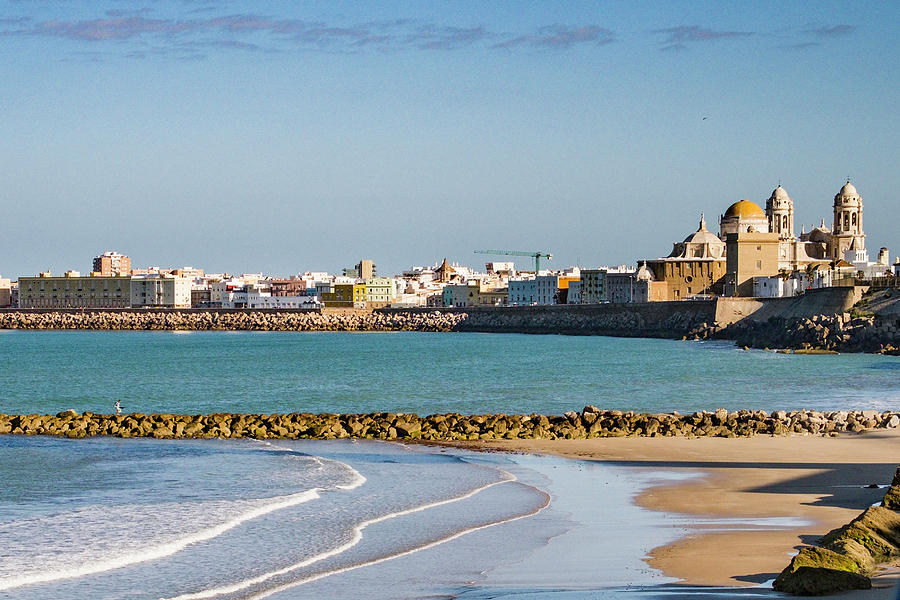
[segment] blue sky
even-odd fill
[[[89,268],[91,257],[108,248],[127,254],[138,267],[192,265],[209,271],[291,273],[308,270],[336,270],[371,257],[385,274],[443,258],[478,265],[487,258],[471,251],[486,248],[551,251],[554,266],[616,264],[667,255],[673,243],[694,230],[703,211],[712,225],[729,204],[745,197],[762,204],[780,180],[794,200],[797,226],[831,220],[831,200],[849,175],[863,196],[870,255],[882,245],[900,253],[897,219],[900,71],[900,5],[888,2],[259,2],[66,2],[18,0],[0,3],[0,189],[4,208],[0,273],[6,276]]]

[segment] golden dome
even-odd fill
[[[725,212],[724,217],[752,218],[756,217],[765,219],[766,217],[765,213],[761,207],[753,202],[745,199],[731,205]]]

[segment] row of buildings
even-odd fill
[[[900,260],[891,266],[888,248],[881,248],[875,261],[870,261],[863,226],[863,199],[849,180],[833,198],[831,227],[822,222],[795,235],[794,202],[780,184],[765,202],[765,209],[748,199],[733,203],[720,215],[718,235],[710,231],[702,214],[698,229],[674,244],[668,256],[642,260],[634,267],[571,268],[558,271],[517,273],[512,262],[490,262],[482,272],[445,260],[430,267],[413,267],[394,277],[378,276],[375,262],[365,259],[337,276],[322,272],[309,272],[287,278],[272,278],[257,274],[207,274],[191,267],[176,269],[132,269],[129,257],[109,250],[94,258],[89,275],[71,271],[57,277],[48,272],[14,282],[0,277],[0,307],[43,308],[125,308],[158,307],[313,309],[324,307],[376,308],[381,307],[578,304],[672,301],[721,295],[771,297],[794,295],[806,289],[836,285],[845,280],[900,275]]]

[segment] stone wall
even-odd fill
[[[826,412],[804,411],[729,411],[720,409],[713,412],[649,414],[606,410],[587,405],[581,412],[570,411],[561,416],[496,414],[467,416],[453,413],[420,417],[414,414],[379,413],[365,414],[216,414],[204,415],[142,414],[108,415],[67,411],[54,415],[0,415],[0,434],[51,435],[75,438],[100,435],[123,437],[186,438],[273,438],[302,439],[367,438],[387,440],[429,440],[434,441],[512,439],[573,439],[634,436],[649,437],[741,437],[794,434],[836,435],[840,432],[860,432],[876,429],[893,429],[900,426],[900,413],[871,411],[838,411]]]

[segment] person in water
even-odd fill
[[[116,415],[120,415],[121,413],[121,409],[120,402],[121,401],[117,400],[114,405],[116,411]]]

